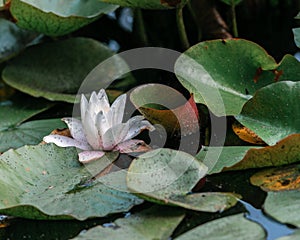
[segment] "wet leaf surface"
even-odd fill
[[[224,210],[236,204],[238,196],[230,193],[198,193],[188,194],[200,179],[203,178],[207,171],[207,167],[201,163],[196,161],[192,156],[186,153],[169,149],[158,149],[142,155],[132,162],[129,169],[127,177],[127,184],[129,189],[147,200],[161,204],[173,205],[198,211],[215,212]]]
[[[15,150],[11,150],[6,152],[0,156],[0,212],[4,214],[26,218],[35,219],[66,219],[75,218],[81,220],[97,217],[102,217],[109,214],[127,211],[135,205],[140,204],[142,200],[127,192],[119,191],[112,187],[109,187],[97,180],[91,180],[93,176],[78,160],[77,151],[73,148],[60,148],[50,144],[36,146],[26,146]],[[123,180],[124,189],[127,188]]]
[[[83,240],[94,239],[98,239],[101,235],[101,239],[130,239],[135,240],[168,239],[177,226],[182,220],[184,216],[183,210],[159,206],[155,206],[148,209],[142,211],[138,213],[133,214],[126,218],[117,219],[114,223],[111,223],[109,227],[98,226],[93,228],[86,232],[81,234],[73,240],[81,239]]]

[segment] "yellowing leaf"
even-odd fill
[[[232,128],[234,132],[238,137],[244,141],[255,144],[260,145],[265,145],[266,143],[256,134],[253,131],[246,127],[242,125],[237,122],[235,122],[232,126]]]
[[[300,134],[293,134],[283,139],[273,146],[269,146],[262,148],[253,148],[248,151],[241,161],[231,167],[225,169],[228,170],[236,170],[262,167],[279,166],[297,162],[300,161]]]
[[[293,190],[300,189],[300,165],[291,165],[293,166],[288,166],[280,168],[274,168],[261,171],[253,175],[250,179],[250,180],[252,184],[260,187],[265,191],[276,191]]]

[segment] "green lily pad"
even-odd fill
[[[300,110],[299,106],[300,96],[300,82],[283,81],[269,85],[257,91],[253,97],[244,106],[241,113],[235,118],[242,124],[254,132],[264,141],[269,145],[273,145],[280,140],[292,134],[300,133]]]
[[[264,230],[261,226],[255,223],[244,218],[243,214],[238,214],[222,218],[212,221],[208,222],[193,229],[179,236],[174,240],[196,240],[200,239],[213,240],[230,240],[234,239],[245,240],[264,240],[266,237]]]
[[[3,152],[11,148],[16,148],[20,147],[24,145],[35,145],[39,143],[43,140],[43,137],[51,133],[52,130],[59,128],[64,128],[67,126],[59,119],[46,119],[44,120],[39,120],[26,122],[22,124],[12,127],[5,129],[0,130],[0,152]]]
[[[21,29],[11,22],[2,18],[0,18],[0,63],[9,59],[14,56],[26,47],[26,45],[34,39],[37,35],[34,33]]]
[[[84,166],[79,163],[76,149],[72,148],[60,148],[51,144],[46,144],[37,146],[25,146],[16,150],[9,150],[0,156],[0,213],[20,217],[34,219],[62,219],[75,218],[81,220],[94,217],[102,217],[109,214],[127,211],[136,204],[140,204],[142,200],[131,194],[113,189],[98,181],[91,181],[92,175]]]
[[[300,161],[300,134],[294,134],[283,139],[273,146],[261,147],[241,147],[237,146],[233,147],[205,147],[197,154],[196,158],[203,163],[209,167],[209,174],[217,173],[222,171],[235,170],[241,170],[253,168],[271,167],[285,165],[293,163]]]
[[[299,64],[294,75],[285,76],[285,69],[276,70],[286,61],[283,61],[278,65],[272,57],[267,54],[265,50],[255,43],[241,39],[232,39],[230,40],[215,40],[202,42],[190,48],[179,57],[175,65],[175,72],[178,78],[181,82],[194,96],[196,102],[206,104],[211,111],[217,116],[232,115],[236,115],[240,113],[244,104],[249,100],[258,89],[276,81],[288,78],[293,81],[299,81],[298,77],[300,69]]]
[[[140,0],[101,0],[99,1],[112,4],[116,4],[125,7],[141,8],[148,9],[166,9],[182,6],[188,1],[186,0]]]
[[[35,115],[44,111],[50,108],[53,104],[46,101],[37,100],[33,98],[25,96],[16,96],[0,105],[0,152],[4,152],[10,148],[16,148],[22,146],[26,144],[36,144],[40,142],[44,136],[51,132],[55,128],[63,127],[64,125],[61,121],[57,120],[53,120],[35,121],[24,123],[25,121],[29,119]]]
[[[288,191],[268,192],[268,194],[264,204],[264,210],[271,216],[277,220],[283,223],[288,223],[293,225],[299,228],[300,226],[300,217],[299,213],[300,203],[300,193],[299,189],[294,191]]]
[[[101,235],[101,239],[119,239],[142,240],[150,240],[155,239],[160,240],[168,239],[177,226],[182,220],[184,218],[184,214],[181,210],[172,208],[172,209],[166,207],[158,206],[154,206],[150,208],[134,214],[126,218],[117,219],[112,225],[111,227],[106,227],[98,226],[87,231],[74,238],[74,240],[78,240],[99,239]]]
[[[288,236],[281,237],[275,240],[296,240],[300,239],[300,230],[294,230],[296,231],[292,234]]]
[[[300,28],[293,28],[295,29],[291,29],[293,30],[295,43],[298,48],[300,48]]]
[[[4,102],[1,102],[0,107],[0,131],[7,129],[12,128],[18,125],[32,117],[50,108],[53,104],[48,102],[44,100],[38,100],[31,97],[21,95],[19,96],[15,96],[9,100]]]
[[[202,162],[207,166],[209,167],[209,169],[208,173],[211,174],[218,173],[225,169],[223,168],[228,168],[236,164],[242,160],[248,151],[248,150],[252,148],[252,147],[245,146],[247,147],[239,146],[228,146],[224,147],[202,147],[202,148],[196,156],[196,159],[200,160]]]
[[[193,157],[187,153],[168,149],[157,149],[139,156],[139,157],[132,162],[129,168],[127,176],[127,182],[128,188],[139,196],[147,200],[161,204],[173,205],[185,208],[199,211],[214,212],[221,211],[234,205],[237,201],[237,196],[229,193],[200,193],[188,194],[200,179],[204,177],[207,171],[207,167],[203,164],[199,162]]]
[[[14,59],[3,71],[2,77],[7,84],[21,91],[36,97],[43,97],[50,100],[63,101],[73,103],[75,100],[77,92],[86,76],[93,68],[106,59],[112,56],[113,52],[97,41],[86,38],[73,38],[66,40],[41,44],[28,48],[19,57]],[[85,89],[86,91],[97,90],[96,83],[89,89]],[[110,65],[111,69],[107,69],[107,72],[114,71],[115,66]]]
[[[43,1],[29,0],[11,0],[10,11],[19,26],[23,28],[35,31],[52,36],[58,36],[67,34],[80,28],[94,21],[103,14],[114,11],[118,6],[103,3],[97,0],[91,0],[87,1],[81,0],[77,1],[75,0],[68,1],[48,0]]]

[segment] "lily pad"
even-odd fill
[[[99,0],[106,3],[116,4],[125,7],[141,8],[150,9],[166,9],[182,6],[188,1],[186,0]]]
[[[206,104],[211,111],[217,116],[232,115],[236,115],[240,113],[244,104],[249,100],[258,89],[279,80],[286,80],[299,81],[298,75],[299,71],[299,64],[294,75],[289,75],[285,77],[285,69],[276,70],[280,67],[271,56],[267,54],[265,50],[255,43],[241,39],[231,39],[229,40],[214,40],[202,42],[190,48],[179,57],[175,65],[175,72],[178,78],[181,82],[194,96],[196,102]],[[283,66],[285,61],[282,61]]]
[[[298,48],[300,48],[300,28],[293,28],[295,29],[291,29],[293,30],[295,43]]]
[[[264,210],[271,216],[277,220],[283,223],[286,223],[291,224],[299,228],[300,226],[300,217],[299,213],[300,203],[300,191],[296,190],[292,191],[288,191],[268,192],[268,194],[264,204]]]
[[[174,240],[196,240],[200,239],[213,240],[230,240],[234,239],[245,240],[263,240],[266,238],[265,233],[262,227],[256,223],[245,219],[244,214],[238,214],[222,218],[212,221],[208,222],[193,229],[179,236]]]
[[[252,147],[234,146],[227,146],[225,147],[203,147],[200,151],[196,156],[196,158],[202,162],[207,166],[209,166],[209,169],[208,174],[212,174],[221,172],[224,168],[228,168],[236,164],[242,160],[246,154]],[[219,153],[220,151],[220,155],[216,154],[216,155],[212,154],[208,157],[208,152],[214,153],[213,152]]]
[[[94,21],[103,14],[114,11],[118,6],[103,3],[97,0],[91,0],[87,1],[81,0],[62,1],[56,0],[55,1],[49,0],[42,1],[32,0],[11,0],[10,11],[19,26],[23,28],[39,32],[47,35],[54,36],[64,35],[76,30]]]
[[[209,167],[209,174],[217,173],[222,171],[235,170],[241,170],[253,168],[272,167],[290,164],[300,161],[300,134],[294,134],[280,141],[274,146],[260,147],[252,147],[248,146],[244,147],[237,146],[229,147],[205,147],[197,154],[196,158],[202,162]]]
[[[79,163],[76,149],[72,148],[60,148],[51,144],[47,144],[36,146],[25,146],[16,150],[9,150],[0,156],[0,213],[20,217],[34,219],[66,219],[75,218],[81,220],[94,217],[102,217],[109,214],[127,211],[136,204],[140,204],[143,201],[130,193],[118,191],[103,184],[97,180],[91,181],[92,176],[86,168]]]
[[[159,206],[155,206],[150,208],[134,214],[126,218],[118,219],[108,227],[98,226],[87,231],[74,238],[74,240],[78,240],[99,239],[101,235],[101,239],[119,239],[142,240],[150,240],[155,239],[160,240],[168,239],[177,226],[182,220],[184,218],[184,214],[181,210],[172,208],[172,209],[165,207]]]
[[[17,54],[26,47],[26,45],[32,41],[37,35],[38,34],[21,29],[11,22],[2,18],[0,18],[0,63],[9,59]]]
[[[189,135],[199,131],[198,112],[197,107],[192,96],[188,101],[181,93],[174,89],[165,85],[159,84],[147,84],[138,87],[133,90],[130,95],[130,99],[138,110],[153,124],[158,124],[162,125],[169,134],[173,134],[179,130],[182,136]]]
[[[300,239],[300,230],[296,230],[294,233],[288,236],[281,237],[275,240],[296,240]]]
[[[300,133],[300,110],[299,106],[300,96],[300,82],[284,81],[269,85],[257,91],[253,97],[244,106],[241,113],[235,118],[249,129],[253,131],[269,145],[273,145],[280,140],[294,133]]]
[[[113,52],[97,41],[86,38],[74,38],[66,40],[37,45],[27,49],[19,57],[14,59],[3,71],[2,77],[7,84],[21,91],[36,97],[43,97],[50,100],[63,101],[73,103],[75,100],[77,92],[87,74],[96,66],[101,62],[113,55]],[[97,90],[96,84],[87,89],[83,89],[87,91]],[[114,70],[114,66],[110,65],[111,69],[107,69],[108,72]],[[119,57],[118,61],[122,61]]]
[[[47,119],[41,120],[31,121],[16,125],[9,128],[0,130],[0,152],[4,152],[10,148],[16,148],[20,147],[24,145],[35,145],[41,142],[44,136],[50,134],[52,130],[59,128],[63,128],[67,126],[59,119]]]
[[[234,205],[237,201],[237,196],[229,193],[200,193],[188,194],[200,179],[203,178],[207,171],[207,167],[203,164],[199,162],[193,157],[187,153],[168,149],[157,149],[139,156],[138,158],[133,161],[129,168],[127,176],[127,182],[128,188],[139,196],[146,199],[146,200],[162,204],[180,206],[184,208],[200,211],[214,212],[221,211]]]
[[[283,167],[267,169],[259,172],[251,176],[250,180],[252,185],[259,186],[262,190],[267,191],[275,191],[296,190],[300,190],[300,176],[299,174],[300,166],[299,164],[297,165],[291,165]]]
[[[54,129],[59,127],[63,127],[65,125],[60,121],[56,120],[36,121],[24,123],[25,121],[29,119],[33,116],[46,110],[50,108],[53,104],[46,101],[37,100],[33,98],[25,96],[15,96],[0,105],[0,152],[6,151],[10,148],[16,148],[26,144],[35,144],[39,143],[42,139],[44,135],[50,133]]]

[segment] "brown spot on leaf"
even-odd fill
[[[275,74],[274,80],[275,82],[279,81],[280,76],[283,74],[283,70],[275,70],[271,71]]]
[[[259,67],[256,71],[255,75],[253,81],[254,79],[254,83],[257,83],[259,78],[261,75],[262,71],[263,71],[261,67]]]
[[[238,137],[244,141],[251,143],[260,145],[264,145],[266,144],[258,135],[248,128],[244,126],[237,122],[235,122],[234,124],[233,122],[232,128],[234,132]]]

